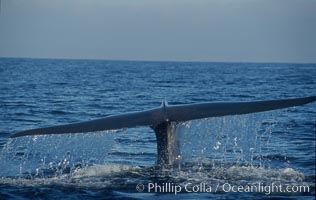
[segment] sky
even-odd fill
[[[184,61],[235,62],[279,62],[316,63],[316,0],[52,0],[1,0],[0,25],[0,57],[62,58],[121,60]]]

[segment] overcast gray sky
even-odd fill
[[[2,0],[0,19],[0,57],[65,58],[127,60],[201,61],[282,62],[309,62],[316,63],[316,0]]]

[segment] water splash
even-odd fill
[[[200,161],[208,157],[221,165],[229,162],[235,165],[258,165],[263,167],[269,165],[262,158],[267,152],[269,144],[271,135],[271,131],[275,122],[273,115],[269,113],[252,114],[240,116],[229,116],[218,118],[212,118],[187,122],[178,125],[177,135],[180,143],[182,156],[184,161],[189,161],[193,159]]]
[[[115,131],[106,131],[97,133],[81,134],[49,135],[29,136],[9,140],[1,151],[0,156],[1,163],[0,164],[1,171],[0,176],[46,176],[59,175],[66,171],[77,167],[78,166],[84,167],[93,164],[100,164],[108,162],[111,162],[111,157],[107,155],[112,151],[114,141]]]

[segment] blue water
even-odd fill
[[[285,199],[314,199],[315,191],[315,161],[316,103],[275,111],[237,116],[230,116],[185,122],[177,126],[177,137],[179,137],[183,163],[174,169],[162,170],[156,167],[156,139],[153,131],[148,127],[90,133],[25,137],[10,139],[10,134],[29,129],[71,123],[101,118],[108,115],[148,109],[160,106],[162,100],[167,100],[171,104],[177,104],[219,101],[248,101],[310,96],[316,95],[316,64],[279,64],[229,63],[149,62],[82,60],[29,59],[0,58],[0,199],[211,199],[260,199],[264,198]],[[239,192],[227,191],[228,184],[243,187],[259,184],[269,186],[276,184],[308,187],[310,191],[300,192],[269,192],[265,191]],[[168,183],[182,188],[181,192],[148,190],[151,183],[161,186]],[[202,189],[191,193],[185,189],[187,185]],[[144,191],[138,192],[136,187],[139,183],[144,185]],[[210,192],[203,190],[203,183],[212,188]]]

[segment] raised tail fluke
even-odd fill
[[[11,138],[22,137],[20,136],[36,135],[57,134],[78,133],[82,133],[99,131],[108,130],[114,130],[118,129],[135,127],[140,126],[151,126],[155,125],[164,121],[162,117],[161,109],[157,108],[157,109],[148,110],[140,112],[134,112],[125,114],[115,115],[110,116],[103,118],[84,122],[65,125],[54,126],[43,128],[34,129],[25,131],[19,132],[11,136]]]
[[[297,106],[302,105],[316,101],[316,96],[309,97],[303,98],[298,98],[278,100],[261,101],[243,102],[230,102],[206,103],[183,105],[173,106],[168,108],[168,117],[170,121],[186,121],[190,120],[206,118],[211,117],[216,117],[232,115],[239,115],[267,111],[285,108]]]
[[[154,109],[124,114],[109,116],[101,119],[78,123],[66,125],[55,126],[24,131],[12,135],[11,138],[32,135],[58,134],[73,133],[80,133],[107,130],[111,130],[144,126],[156,127],[164,122],[180,122],[212,117],[217,117],[231,115],[237,115],[253,113],[266,111],[302,105],[316,101],[316,96],[310,96],[312,97],[289,99],[264,101],[242,102],[216,102],[210,103],[190,104],[169,106],[164,102],[161,107]]]

